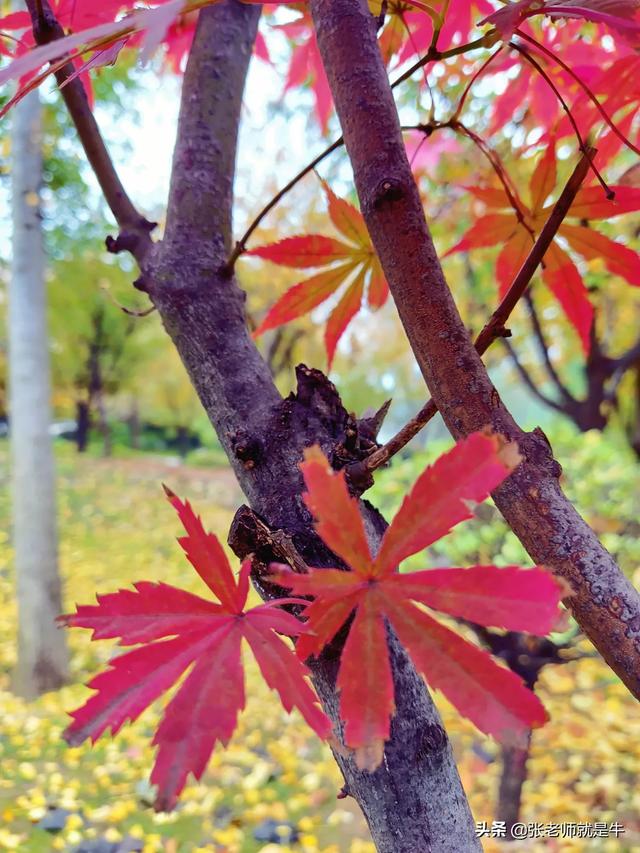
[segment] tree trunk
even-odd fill
[[[523,785],[527,777],[527,763],[530,751],[531,731],[527,740],[527,747],[501,746],[502,772],[499,785],[498,802],[496,812],[496,820],[505,822],[507,833],[507,840],[512,839],[511,829],[519,820]]]
[[[9,291],[9,362],[13,529],[18,607],[18,654],[13,687],[21,695],[31,698],[62,685],[67,679],[68,656],[64,634],[56,625],[55,618],[62,611],[60,578],[58,572],[55,503],[55,479],[52,443],[49,433],[50,417],[50,374],[47,330],[43,238],[39,205],[42,170],[41,139],[41,110],[38,93],[27,95],[15,108],[12,147],[13,264]]]
[[[140,446],[140,416],[137,403],[134,399],[132,403],[130,412],[127,421],[129,433],[129,442],[131,449],[138,450]]]
[[[103,392],[100,390],[96,396],[96,407],[98,414],[98,425],[103,441],[102,456],[106,458],[111,457],[113,450],[113,443],[111,429],[109,424],[108,415]]]
[[[253,510],[273,529],[284,530],[311,566],[336,565],[336,559],[317,538],[301,496],[303,485],[298,466],[305,447],[318,443],[328,455],[345,442],[357,447],[353,423],[333,386],[319,371],[298,368],[298,392],[284,401],[275,387],[268,367],[260,356],[247,330],[242,291],[225,267],[231,244],[231,214],[237,132],[245,77],[260,14],[258,8],[231,0],[202,10],[186,71],[164,239],[142,259],[143,275],[137,285],[146,288],[178,350]],[[383,765],[373,774],[358,770],[351,755],[336,754],[348,789],[363,810],[380,853],[436,852],[467,853],[481,849],[447,736],[427,690],[399,644],[392,637],[391,648],[397,706]],[[331,654],[310,662],[318,692],[328,713],[337,721],[336,650]],[[361,511],[374,548],[379,541],[384,522],[371,506],[363,502]],[[237,554],[243,551],[238,529],[230,539]],[[256,541],[248,541],[248,550],[256,552]]]
[[[84,453],[88,446],[90,427],[90,407],[88,402],[80,399],[76,404],[76,427],[75,440],[78,453]]]

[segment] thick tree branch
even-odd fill
[[[201,11],[184,81],[165,236],[143,262],[143,279],[225,449],[252,510],[268,529],[279,531],[304,564],[318,566],[337,564],[313,531],[310,514],[301,500],[303,485],[298,466],[305,447],[318,443],[330,458],[363,458],[357,425],[343,407],[335,389],[319,372],[299,367],[297,393],[283,400],[274,386],[271,374],[246,330],[244,296],[225,264],[230,249],[232,196],[237,131],[244,83],[260,12],[257,6],[229,0]],[[478,850],[472,820],[443,726],[425,686],[393,636],[390,645],[396,692],[397,709],[382,768],[372,774],[358,770],[351,754],[336,754],[348,788],[363,809],[378,850],[388,853],[409,850]],[[324,704],[335,721],[339,718],[335,683],[339,649],[311,663],[314,681]],[[256,553],[256,561],[282,560],[282,550],[259,541],[238,521],[229,540],[237,554]],[[362,503],[363,518],[373,548],[377,548],[385,523],[372,507]],[[436,846],[440,839],[449,838],[448,845]]]
[[[508,337],[509,333],[505,326],[522,295],[529,297],[528,286],[566,215],[588,171],[589,160],[594,154],[592,149],[582,156],[565,186],[541,232],[507,292],[494,312],[477,337],[474,345],[479,355],[483,355],[496,339]],[[361,463],[354,463],[347,472],[355,487],[366,488],[372,471],[387,463],[390,458],[407,445],[436,414],[437,408],[433,400],[429,400],[407,424],[383,446],[377,449]],[[550,406],[554,405],[553,401],[541,396],[516,358],[513,349],[508,347],[528,386]]]
[[[397,113],[366,0],[310,0],[319,46],[342,126],[346,147],[351,159],[361,208],[411,345],[434,400],[453,436],[459,438],[488,425],[519,444],[524,461],[493,496],[498,507],[535,562],[547,565],[570,584],[573,592],[565,601],[586,634],[636,697],[640,697],[640,596],[559,488],[558,478],[561,471],[541,430],[524,434],[503,405],[462,322],[442,272],[403,145]]]
[[[135,207],[121,182],[107,149],[92,111],[81,79],[77,76],[70,80],[75,71],[74,64],[70,62],[58,71],[55,76],[70,116],[75,125],[82,146],[99,183],[107,203],[120,229],[120,234],[117,239],[109,238],[106,244],[110,251],[130,251],[140,263],[153,242],[149,236],[156,224],[148,221]],[[48,0],[26,0],[32,23],[34,38],[37,44],[42,45],[63,37],[65,33],[51,9]]]

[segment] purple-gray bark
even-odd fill
[[[318,443],[331,458],[358,460],[368,439],[343,408],[335,388],[317,371],[299,367],[297,394],[283,401],[274,385],[271,374],[248,334],[244,309],[245,296],[224,267],[231,247],[232,192],[237,133],[244,82],[260,11],[233,1],[202,11],[185,76],[165,235],[144,260],[141,281],[160,313],[231,462],[252,510],[272,529],[284,531],[309,565],[336,565],[336,561],[313,532],[311,516],[300,499],[303,486],[298,466],[305,447]],[[373,774],[358,770],[351,756],[336,753],[348,790],[362,808],[378,849],[387,853],[412,850],[469,851],[480,849],[446,734],[424,684],[396,640],[391,641],[398,708],[382,766]],[[323,704],[334,720],[338,720],[335,681],[339,651],[335,648],[311,666]],[[238,554],[256,551],[265,563],[277,556],[260,546],[247,527],[237,523],[231,541]],[[385,523],[372,507],[363,503],[362,510],[373,546],[379,539]]]
[[[422,202],[407,157],[393,96],[376,37],[376,21],[372,17],[366,0],[310,0],[319,45],[352,165],[361,209],[415,357],[434,401],[452,435],[457,439],[487,427],[517,443],[524,460],[493,496],[497,506],[534,561],[545,566],[567,582],[571,591],[563,600],[587,636],[635,697],[640,698],[640,596],[558,485],[561,470],[542,431],[527,433],[521,430],[501,400],[462,321],[446,281],[425,218]]]
[[[245,77],[257,29],[259,7],[228,0],[202,10],[185,77],[164,240],[151,245],[148,224],[134,209],[106,158],[77,78],[62,91],[119,225],[121,234],[107,246],[134,253],[142,271],[136,285],[149,294],[172,338],[233,467],[250,506],[239,511],[229,540],[240,557],[254,552],[255,579],[264,596],[271,593],[260,581],[260,565],[281,557],[283,537],[309,565],[323,566],[337,563],[313,531],[312,519],[301,499],[302,483],[298,467],[305,447],[318,443],[337,467],[359,462],[371,449],[370,425],[358,422],[345,412],[336,390],[320,372],[299,367],[297,392],[283,400],[246,329],[244,297],[228,267],[236,142]],[[632,689],[639,693],[636,642],[640,627],[631,623],[640,610],[638,598],[557,487],[557,467],[541,435],[522,435],[501,403],[463,327],[441,271],[402,144],[395,107],[375,39],[375,25],[365,0],[311,0],[319,41],[355,173],[362,209],[412,346],[432,394],[454,436],[489,424],[520,441],[527,463],[495,497],[523,542],[576,584],[573,611]],[[480,848],[446,735],[426,688],[394,637],[390,636],[397,709],[382,766],[373,774],[359,771],[349,754],[336,753],[348,790],[362,807],[378,850],[390,853],[421,851],[474,851]],[[340,643],[340,637],[312,668],[315,683],[327,712],[337,721],[336,675]],[[372,548],[377,546],[386,523],[365,500],[360,506]],[[45,1],[45,22],[37,19],[35,0],[28,0],[40,42],[57,36]],[[612,584],[607,591],[597,584],[599,571]],[[60,83],[71,73],[69,67],[56,74]]]

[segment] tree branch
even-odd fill
[[[576,405],[579,403],[563,384],[550,358],[549,350],[535,305],[531,293],[527,293],[525,300],[527,307],[529,316],[536,341],[548,375],[564,401],[569,404]]]
[[[588,171],[589,161],[594,152],[591,148],[588,154],[581,157],[550,214],[540,234],[501,302],[477,337],[474,345],[479,355],[483,355],[496,339],[506,337],[510,334],[506,328],[506,323],[521,297],[528,294],[528,286],[568,211]],[[360,463],[355,463],[347,473],[356,487],[363,486],[368,483],[371,472],[384,464],[418,434],[437,412],[437,408],[433,400],[429,400],[416,415],[395,436]],[[541,396],[526,373],[526,380],[536,395],[552,407],[554,402]],[[522,369],[510,347],[517,368]]]
[[[297,173],[288,183],[283,186],[259,212],[249,225],[241,238],[237,241],[233,250],[226,263],[227,273],[231,273],[239,256],[245,251],[247,242],[266,216],[291,190],[303,178],[312,171],[328,156],[343,145],[343,138],[339,137]]]
[[[547,406],[563,414],[567,414],[562,404],[548,397],[541,392],[526,369],[520,361],[514,348],[507,339],[503,339],[503,343],[520,377],[523,382],[534,396]]]
[[[308,163],[285,185],[281,188],[259,212],[249,225],[242,236],[236,243],[226,263],[227,273],[231,274],[237,260],[245,251],[247,242],[265,217],[298,183],[328,156],[344,144],[344,138],[340,136],[326,147],[312,160]],[[393,90],[411,77],[417,71],[429,63],[459,55],[466,52],[487,46],[486,35],[473,41],[444,51],[437,50],[433,44],[426,54],[418,60],[397,79],[390,85]]]
[[[147,220],[135,207],[121,182],[107,149],[92,111],[81,79],[77,77],[70,79],[75,72],[74,64],[70,62],[54,74],[88,160],[95,174],[108,205],[120,229],[120,234],[117,239],[108,238],[107,247],[111,252],[130,251],[140,264],[152,244],[150,234],[156,225]],[[26,0],[32,23],[34,38],[39,46],[64,37],[65,33],[51,9],[48,0]]]
[[[347,462],[361,455],[358,425],[346,412],[334,387],[319,371],[298,367],[298,390],[284,401],[275,388],[270,372],[246,330],[243,294],[224,264],[230,250],[232,193],[236,139],[245,77],[260,14],[259,6],[228,0],[201,11],[184,81],[165,236],[144,261],[143,274],[151,297],[186,366],[194,386],[228,456],[254,515],[270,530],[280,531],[300,559],[299,565],[329,566],[338,564],[314,532],[311,517],[302,500],[303,483],[298,466],[306,447],[318,443],[329,457],[347,453]],[[351,753],[335,753],[348,787],[366,815],[376,846],[382,853],[431,849],[431,838],[447,835],[452,845],[438,850],[479,850],[473,831],[473,822],[444,729],[425,685],[395,638],[389,638],[397,706],[383,766],[373,774],[358,769]],[[313,679],[323,704],[338,726],[338,698],[335,685],[340,647],[310,663]],[[281,560],[274,545],[256,543],[246,525],[233,525],[229,540],[236,554],[256,553],[257,560]],[[360,508],[373,550],[377,548],[386,524],[373,508],[363,503]]]
[[[635,344],[631,347],[621,356],[612,360],[612,375],[623,373],[630,367],[640,359],[640,337]]]
[[[496,505],[535,561],[545,565],[570,584],[572,591],[565,602],[586,634],[635,696],[640,698],[640,596],[560,490],[558,479],[561,471],[541,430],[524,434],[503,405],[465,329],[446,282],[424,216],[421,200],[406,156],[396,110],[366,0],[310,0],[318,40],[354,173],[361,208],[411,345],[426,382],[451,433],[456,439],[488,426],[518,443],[524,461],[494,494]]]

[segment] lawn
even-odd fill
[[[30,705],[9,693],[9,676],[14,660],[15,613],[9,535],[0,532],[0,744],[0,849],[24,851],[74,851],[92,853],[228,851],[232,853],[295,851],[302,853],[369,853],[373,848],[353,800],[336,800],[342,781],[327,747],[319,743],[296,713],[289,719],[249,665],[248,704],[233,742],[227,750],[217,749],[201,782],[188,785],[174,814],[154,814],[148,777],[153,757],[150,742],[160,709],[157,705],[112,740],[105,736],[93,747],[68,748],[61,737],[69,710],[78,706],[89,693],[82,685],[114,652],[110,642],[90,643],[88,631],[70,630],[73,684]],[[163,580],[203,594],[202,585],[177,546],[178,521],[162,494],[161,481],[192,501],[209,526],[224,540],[234,510],[242,498],[229,471],[186,468],[148,457],[107,460],[77,457],[67,445],[58,449],[61,564],[65,580],[65,606],[92,602],[96,591],[110,591],[139,579]],[[640,807],[640,718],[636,704],[600,661],[587,659],[545,672],[539,693],[551,712],[552,723],[535,734],[523,820],[546,822],[620,821],[626,826],[625,840],[561,840],[557,849],[549,839],[541,847],[530,841],[521,850],[606,851],[640,850],[637,815]],[[438,699],[453,739],[463,779],[477,820],[491,820],[499,770],[498,749]],[[0,530],[8,531],[6,447],[0,444]]]

